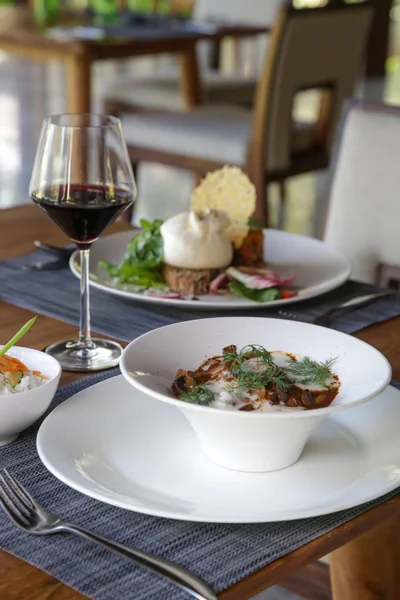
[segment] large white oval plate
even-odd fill
[[[233,523],[266,522],[306,518],[342,510],[374,499],[400,486],[400,438],[397,431],[400,418],[400,392],[391,387],[375,399],[361,406],[337,415],[328,417],[312,435],[299,462],[288,469],[271,473],[251,474],[226,470],[209,461],[202,453],[191,427],[179,410],[135,391],[122,377],[116,377],[86,389],[58,407],[46,419],[38,432],[37,447],[42,462],[56,477],[74,489],[103,502],[133,511],[164,517],[193,521]]]
[[[119,263],[133,234],[128,231],[102,237],[92,246],[90,264],[90,285],[114,295],[138,301],[200,309],[251,309],[288,304],[315,297],[325,293],[343,284],[350,276],[351,268],[347,259],[336,250],[315,239],[278,230],[269,229],[265,232],[265,243],[264,254],[271,268],[277,270],[280,274],[289,276],[296,275],[296,286],[300,291],[299,295],[289,299],[258,303],[231,295],[199,295],[198,300],[188,299],[169,299],[147,296],[143,293],[134,292],[127,286],[117,286],[98,265],[101,258],[111,263]],[[80,276],[79,252],[75,251],[70,260],[70,267],[75,276]]]

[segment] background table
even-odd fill
[[[283,580],[305,566],[310,565],[307,577],[314,577],[313,561],[331,552],[331,575],[334,600],[398,600],[400,596],[400,540],[399,529],[400,495],[346,524],[276,561],[218,595],[223,600],[244,600]],[[34,206],[25,206],[0,212],[0,260],[32,252],[34,239],[57,244],[67,243],[67,238]],[[5,553],[0,551],[0,600],[46,600],[52,597],[62,600],[83,600],[84,597],[42,572]],[[358,338],[365,340],[383,352],[392,364],[394,377],[400,380],[400,317],[369,328],[357,334]],[[41,317],[39,326],[27,335],[26,344],[39,349],[54,341],[76,335],[76,330],[73,326],[45,317]],[[0,301],[0,342],[8,339],[33,315],[29,312]],[[83,374],[63,374],[62,383],[73,381]],[[128,225],[116,223],[110,231],[126,229]]]
[[[202,95],[196,49],[196,43],[201,40],[207,40],[217,44],[223,37],[246,37],[267,32],[267,27],[255,27],[236,24],[216,24],[209,31],[208,28],[183,32],[179,28],[175,31],[167,28],[147,28],[143,26],[134,26],[138,33],[137,37],[117,34],[101,39],[81,39],[57,40],[48,36],[45,30],[36,25],[31,11],[28,7],[0,6],[0,49],[24,58],[44,60],[60,60],[65,63],[67,74],[67,112],[90,112],[92,103],[92,69],[94,62],[112,59],[116,60],[147,55],[156,55],[165,54],[178,55],[180,59],[180,82],[182,94],[189,109],[201,103]],[[59,25],[80,25],[85,21],[69,19],[61,20]]]

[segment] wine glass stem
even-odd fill
[[[80,249],[81,273],[81,278],[80,295],[81,299],[80,308],[80,322],[79,341],[81,346],[85,348],[91,347],[92,343],[91,339],[90,322],[90,304],[89,281],[89,263],[90,249]]]

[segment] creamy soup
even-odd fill
[[[268,412],[317,409],[329,406],[338,393],[340,385],[338,377],[332,370],[335,358],[319,362],[302,355],[276,350],[269,351],[258,345],[249,345],[239,351],[235,345],[224,348],[222,354],[207,359],[194,371],[178,370],[172,389],[173,394],[182,401],[225,410],[236,410],[249,412],[256,411]]]

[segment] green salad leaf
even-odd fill
[[[129,244],[124,259],[131,265],[140,265],[146,268],[153,268],[158,266],[162,263],[163,255],[163,242],[160,230],[163,221],[159,219],[150,222],[143,219],[140,222],[143,231],[135,236],[133,238]]]
[[[234,294],[252,301],[259,302],[266,302],[275,300],[280,297],[280,290],[276,287],[271,288],[256,290],[258,289],[251,289],[247,287],[242,283],[238,281],[231,281],[228,286],[228,289]]]
[[[159,219],[150,222],[144,219],[140,221],[142,231],[134,236],[128,245],[125,253],[121,261],[116,265],[107,262],[103,260],[99,262],[99,267],[106,271],[110,278],[116,279],[119,285],[134,285],[145,289],[154,288],[162,289],[166,287],[162,272],[163,248],[163,243],[160,229],[163,221]]]

